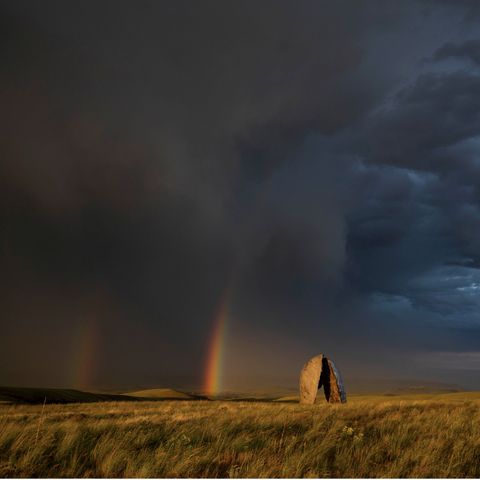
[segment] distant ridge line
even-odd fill
[[[198,395],[188,394],[169,389],[153,389],[121,394],[99,393],[95,393],[73,389],[50,388],[8,387],[4,387],[0,386],[0,402],[4,403],[23,404],[43,404],[46,398],[46,404],[88,403],[116,401],[149,401],[174,400],[200,400],[206,398]]]

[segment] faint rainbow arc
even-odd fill
[[[73,350],[72,362],[71,363],[70,384],[75,388],[87,388],[91,386],[93,376],[95,367],[95,361],[99,340],[99,331],[97,322],[95,317],[85,318],[79,325],[78,329],[75,333],[74,338],[75,344]]]

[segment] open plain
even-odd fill
[[[0,404],[0,477],[318,477],[480,477],[480,394],[469,392],[458,393],[390,396],[351,396],[346,405],[329,405],[323,401],[312,406],[299,405],[293,397],[267,401],[176,400],[32,405]]]

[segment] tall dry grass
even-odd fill
[[[307,406],[289,403],[184,401],[56,405],[37,406],[0,406],[0,477],[320,477],[480,477],[480,402],[460,399],[455,400],[421,400],[359,401],[337,406],[327,404]]]

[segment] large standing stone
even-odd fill
[[[308,361],[302,369],[300,376],[300,403],[305,404],[314,404],[319,389],[323,386],[326,400],[330,403],[346,403],[346,395],[341,376],[338,370],[335,366],[333,362],[323,355],[319,354]]]

